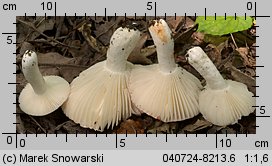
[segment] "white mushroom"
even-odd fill
[[[193,117],[199,113],[198,100],[200,90],[202,86],[199,80],[194,76],[182,68],[177,66],[174,57],[174,42],[171,36],[171,31],[164,20],[160,20],[158,21],[154,21],[154,25],[150,26],[149,30],[156,46],[157,54],[159,63],[157,64],[146,66],[139,66],[139,65],[132,70],[129,88],[132,100],[136,107],[153,117],[161,120],[165,122],[168,122],[184,120]]]
[[[34,51],[28,50],[24,53],[22,60],[22,70],[24,75],[26,79],[29,83],[25,87],[20,94],[19,99],[19,105],[22,111],[28,114],[36,116],[41,116],[46,115],[54,111],[61,106],[68,96],[70,91],[70,87],[68,82],[62,78],[58,76],[42,76],[39,70],[38,65],[37,55]]]
[[[107,58],[105,61],[97,63],[81,73],[78,77],[73,80],[71,84],[71,92],[69,97],[65,104],[62,107],[65,114],[71,119],[82,126],[101,131],[103,131],[105,127],[109,128],[111,125],[112,129],[116,125],[123,119],[130,117],[133,110],[130,97],[128,90],[128,82],[133,65],[126,60],[136,45],[140,38],[140,32],[137,30],[119,27],[114,33],[111,38],[109,48],[107,52]]]
[[[230,80],[225,80],[221,75],[212,62],[203,50],[199,47],[194,47],[188,51],[188,60],[191,65],[201,74],[206,81],[205,91],[204,89],[200,94],[199,103],[200,111],[203,115],[205,119],[216,125],[223,126],[236,123],[243,116],[247,116],[254,111],[253,107],[256,103],[255,98],[252,97],[253,93],[249,92],[246,85],[242,83]]]

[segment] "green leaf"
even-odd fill
[[[215,21],[215,17],[213,16],[206,16],[206,21],[204,16],[198,16],[195,22],[199,24],[198,31],[206,34],[217,35],[223,35],[240,31],[246,30],[250,28],[252,26],[253,20],[251,17],[246,17],[246,19],[245,21],[245,17],[239,16],[236,17],[236,21],[234,16],[227,16],[225,21],[225,17],[223,16],[217,16]]]

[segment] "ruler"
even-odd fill
[[[176,165],[181,164],[190,165],[215,165],[221,163],[228,165],[271,165],[271,146],[272,136],[270,132],[271,120],[271,109],[270,92],[272,81],[270,77],[271,65],[271,57],[269,57],[271,20],[268,2],[242,0],[238,2],[234,0],[224,1],[200,1],[196,0],[188,1],[150,1],[146,0],[128,1],[123,0],[109,1],[102,0],[96,1],[78,0],[80,1],[51,0],[47,1],[43,0],[12,1],[2,0],[0,6],[2,24],[1,29],[1,50],[2,54],[1,67],[1,104],[2,108],[0,119],[1,128],[0,143],[1,165],[7,164],[34,165],[38,163],[52,165],[57,164],[86,165],[93,163],[103,165],[116,164],[123,165],[128,164],[132,165],[147,164]],[[46,17],[71,16],[95,17],[120,16],[139,16],[152,17],[185,16],[252,16],[257,22],[257,33],[256,88],[256,130],[256,134],[227,134],[183,134],[172,134],[168,133],[162,134],[114,134],[103,133],[91,134],[34,134],[27,133],[19,134],[16,130],[16,107],[17,103],[15,98],[16,92],[16,74],[15,68],[16,56],[16,34],[16,16],[42,16]]]

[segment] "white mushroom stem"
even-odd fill
[[[224,79],[219,72],[215,66],[204,51],[199,47],[194,47],[188,51],[188,61],[202,76],[206,81],[206,85],[207,84],[209,88],[214,89],[222,89],[227,87],[227,85]]]
[[[171,31],[167,24],[164,20],[160,19],[159,21],[155,21],[153,25],[149,27],[149,30],[155,45],[156,45],[157,54],[159,65],[160,70],[163,72],[167,73],[171,73],[175,70],[177,66],[175,62],[174,55],[174,41],[171,35]]]
[[[119,72],[126,71],[127,63],[127,59],[129,55],[135,47],[140,38],[140,32],[137,30],[119,27],[114,33],[111,38],[110,43],[109,50],[108,48],[107,54],[106,67],[110,69],[112,71]]]
[[[34,51],[28,50],[24,53],[22,61],[22,70],[24,75],[26,79],[31,85],[36,94],[43,94],[46,90],[46,89],[45,81],[39,70],[38,65],[37,55]]]

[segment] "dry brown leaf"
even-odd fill
[[[110,39],[113,33],[116,29],[119,23],[122,19],[122,17],[116,17],[116,21],[115,18],[113,18],[110,20],[105,21],[104,22],[103,17],[96,17],[95,24],[96,22],[95,27],[94,33],[96,37],[96,39],[97,39],[105,45],[109,45]]]
[[[55,20],[56,20],[55,23],[56,31],[55,38],[59,38],[60,37],[68,34],[69,32],[69,31],[66,25],[64,19],[65,21],[65,17],[59,16],[57,16]]]
[[[57,133],[63,132],[61,133],[73,134],[77,134],[75,133],[82,134],[86,134],[86,133],[90,134],[94,134],[95,132],[95,131],[88,128],[84,128],[82,127],[78,124],[77,124],[71,120],[69,120],[65,122],[56,126],[54,130],[57,131],[59,132]]]
[[[121,122],[120,126],[117,130],[117,133],[120,134],[125,134],[123,133],[131,134],[135,134],[137,129],[137,134],[142,134],[144,133],[144,129],[143,124],[141,121],[138,120],[128,119],[126,120],[122,122]]]
[[[231,63],[226,63],[225,66],[226,69],[230,70],[232,78],[233,78],[233,80],[246,84],[249,90],[255,94],[256,94],[256,88],[252,86],[255,86],[256,84],[256,80],[253,78],[249,76],[237,69],[233,66],[232,67]]]
[[[245,70],[244,68],[244,73],[249,76],[252,77],[254,77],[256,74],[256,70],[253,68],[246,68]]]
[[[174,34],[174,38],[176,45],[177,43],[181,44],[185,44],[194,43],[192,42],[197,41],[196,38],[196,35],[199,35],[200,38],[202,36],[200,36],[201,34],[199,33],[195,34],[195,36],[192,36],[195,32],[197,30],[197,26],[199,25],[196,24],[194,25],[193,25],[189,27],[187,27],[187,29],[183,32],[181,32],[179,31]],[[201,40],[200,39],[198,44],[201,44]]]
[[[69,53],[75,58],[88,56],[89,58],[93,57],[94,53],[91,51],[92,49],[86,41],[85,41],[81,44],[82,43],[78,40],[73,40],[69,42],[70,44],[68,45],[78,47],[78,49],[76,48],[68,48]]]
[[[55,63],[55,65],[62,64],[67,64],[71,63],[72,60],[73,62],[73,58],[68,58],[63,56],[56,52],[50,52],[48,53],[38,53],[38,63],[41,64],[50,64],[54,65]]]
[[[38,55],[39,67],[41,72],[43,76],[48,75],[57,75],[61,76],[66,80],[69,82],[71,82],[74,78],[78,76],[80,72],[86,69],[87,69],[87,67],[82,65],[75,65],[75,61],[78,59],[72,58],[68,58],[63,56],[58,53],[54,52],[50,52],[48,53],[44,53],[46,54],[40,53]]]
[[[221,133],[232,134],[236,134],[236,130],[232,129],[234,128],[227,127],[225,129],[224,127],[221,131]]]
[[[215,66],[219,66],[221,63],[221,59],[222,61],[221,57],[221,53],[217,46],[216,46],[212,44],[208,44],[205,49],[205,51],[209,57],[215,65]]]
[[[256,115],[253,113],[250,114],[250,115],[246,117],[241,119],[238,123],[242,125],[240,126],[243,126],[243,131],[242,131],[243,133],[254,134],[256,133]]]
[[[39,69],[43,76],[55,75],[59,76],[60,74],[60,70],[59,72],[58,68],[50,66],[40,66]]]
[[[205,37],[204,33],[198,32],[194,32],[191,37],[193,39],[194,39],[193,43],[191,44],[196,45],[200,45],[204,43],[204,39]]]
[[[71,57],[75,57],[74,58],[83,56],[85,54],[81,54],[81,52],[82,48],[86,48],[81,46],[83,45],[83,43],[82,45],[80,40],[73,40],[69,41],[69,40],[65,42],[69,43],[68,45],[72,46],[79,47],[79,49],[73,48],[68,48],[69,53],[73,56]]]
[[[25,52],[27,50],[34,50],[35,52],[35,49],[33,45],[28,42],[23,42],[21,45],[20,52],[19,56],[22,57],[22,56]]]
[[[153,128],[148,130],[147,133],[155,134],[155,133],[159,134],[166,133],[166,132],[172,134],[176,133],[178,126],[178,122],[164,123],[160,121],[156,121],[154,126],[153,127]]]
[[[249,54],[250,52],[249,53],[249,48],[245,47],[241,47],[236,49],[240,55],[243,59],[243,64],[246,66],[251,67],[256,65],[256,59],[254,58]]]
[[[36,18],[38,19],[33,23],[35,27],[36,27],[38,31],[43,33],[44,32],[48,30],[52,30],[53,29],[55,24],[55,20],[53,19],[45,19],[45,17],[41,16]],[[35,39],[39,36],[40,36],[40,33],[39,33],[28,28],[30,32],[30,35],[28,39],[30,40],[34,40]]]
[[[21,91],[27,83],[27,82],[24,77],[22,73],[18,74],[16,76],[16,82],[19,83],[21,83],[17,85],[16,88],[16,92],[19,92],[20,94]]]
[[[24,122],[21,120],[21,116],[20,115],[16,115],[16,123],[19,123],[21,125],[16,125],[16,130],[17,132],[23,134],[21,133],[25,133],[25,129],[26,130],[24,126]]]
[[[143,34],[140,40],[137,45],[129,56],[127,60],[135,64],[151,64],[152,62],[151,60],[146,57],[149,56],[156,52],[156,48],[154,47],[147,47],[143,49],[142,49],[148,37],[148,35],[147,34]]]
[[[70,83],[75,78],[84,70],[87,68],[74,67],[70,67],[68,66],[66,67],[62,67],[59,69],[60,75],[61,76],[67,81]]]
[[[184,22],[185,18],[184,16],[176,16],[176,18],[172,16],[173,17],[168,17],[166,20],[167,23],[172,31],[173,32],[175,32],[180,29],[178,28],[183,25],[180,24],[183,24],[185,21]]]
[[[85,39],[92,49],[93,49],[97,52],[99,52],[99,53],[103,51],[104,53],[105,51],[105,50],[104,46],[97,41],[95,37],[92,36],[91,25],[91,24],[84,23],[81,27],[78,28],[78,29],[82,34]]]
[[[207,131],[207,134],[212,134],[219,133],[219,131],[220,131],[225,127],[214,125]]]
[[[213,124],[204,119],[197,119],[197,121],[195,123],[191,124],[190,124],[186,126],[182,129],[184,131],[193,132],[207,128],[212,126]]]

